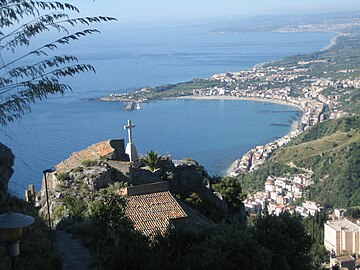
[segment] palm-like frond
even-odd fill
[[[162,156],[158,154],[158,153],[151,150],[152,151],[145,153],[147,154],[141,157],[141,161],[147,166],[148,166],[151,171],[154,171],[158,166],[162,158]]]
[[[45,99],[50,94],[63,94],[67,91],[71,91],[71,86],[61,83],[61,78],[85,72],[96,72],[93,66],[86,64],[79,64],[77,57],[70,55],[48,56],[50,52],[54,51],[60,46],[77,40],[82,37],[99,32],[95,29],[87,29],[70,33],[69,28],[78,25],[89,25],[94,23],[109,22],[117,19],[105,16],[70,18],[67,13],[80,11],[74,6],[67,3],[47,1],[11,0],[0,0],[0,124],[4,125],[20,118],[27,111],[31,110],[30,104],[40,99]],[[30,45],[33,38],[41,34],[53,30],[66,34],[54,41],[43,45],[26,53],[18,55],[17,48],[26,47]],[[13,59],[5,62],[2,57],[5,52],[14,53]],[[27,65],[21,63],[30,57],[39,57],[39,60]]]

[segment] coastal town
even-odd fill
[[[233,177],[255,171],[271,157],[276,150],[284,146],[313,126],[327,119],[333,119],[351,116],[357,113],[354,109],[356,102],[356,96],[352,94],[354,90],[360,88],[360,69],[355,67],[346,69],[337,67],[338,63],[329,57],[323,56],[314,56],[308,59],[302,59],[260,64],[250,69],[237,72],[228,72],[214,75],[209,78],[202,79],[188,83],[159,87],[154,89],[144,88],[130,93],[120,94],[113,94],[109,97],[101,98],[107,101],[124,101],[127,107],[143,102],[148,102],[154,99],[171,98],[194,99],[210,99],[249,100],[278,103],[293,106],[295,111],[299,111],[299,117],[292,122],[290,133],[264,145],[259,145],[249,150],[241,157],[235,160],[227,171],[227,175]],[[244,203],[246,212],[250,215],[256,215],[265,211],[274,215],[279,215],[284,212],[297,213],[303,217],[314,216],[324,211],[325,207],[317,202],[311,199],[310,189],[314,182],[312,178],[313,171],[301,168],[304,173],[290,174],[279,176],[268,175],[262,190],[252,193],[248,193]],[[337,44],[337,39],[345,35],[339,35],[332,39],[327,49]],[[334,242],[328,237],[325,241]],[[322,69],[324,66],[333,68]]]
[[[292,270],[360,270],[360,13],[358,0],[334,1],[294,1],[288,4],[280,1],[173,3],[165,6],[161,1],[93,6],[53,1],[6,0],[2,2],[1,50],[1,87],[0,119],[3,129],[0,153],[0,269],[174,269],[241,270],[245,269]],[[80,73],[94,72],[98,74],[86,74],[71,78]],[[45,105],[36,103],[49,98]],[[68,94],[65,98],[53,94]],[[94,12],[105,12],[95,17]]]
[[[271,65],[263,66],[257,66],[249,70],[232,73],[231,72],[213,75],[209,80],[221,83],[222,87],[211,87],[193,90],[193,95],[198,97],[211,98],[229,97],[236,99],[245,99],[274,102],[280,102],[295,106],[302,112],[301,118],[293,124],[291,132],[281,138],[263,145],[257,146],[251,149],[240,158],[234,161],[228,171],[228,175],[234,177],[241,174],[256,170],[262,164],[267,161],[275,150],[285,145],[304,131],[324,120],[348,116],[352,114],[342,109],[340,95],[360,87],[360,77],[353,79],[310,78],[309,73],[308,65],[328,62],[320,58],[308,61],[298,61],[296,65],[288,67]],[[313,183],[311,171],[310,173],[278,177],[268,176],[263,189],[253,194],[249,194],[244,202],[247,213],[254,214],[264,211],[277,215],[285,211],[299,214],[303,217],[313,216],[325,209],[319,203],[308,200],[309,196],[307,188]],[[289,82],[297,81],[298,88],[292,88],[288,86],[280,86],[285,82]],[[346,74],[358,72],[360,70],[339,70],[337,74]]]
[[[303,202],[301,206],[295,206],[294,202],[298,201],[304,198],[306,194],[306,187],[310,186],[313,182],[311,179],[311,174],[297,174],[290,177],[286,176],[280,177],[268,176],[264,186],[264,190],[248,196],[244,203],[246,211],[250,214],[255,214],[267,210],[269,213],[277,215],[285,211],[292,213],[299,213],[301,216],[306,217],[310,215],[314,216],[317,212],[321,212],[323,208],[319,203],[307,200]]]
[[[193,96],[198,97],[210,97],[215,98],[228,97],[232,97],[236,99],[250,99],[262,101],[281,102],[296,106],[302,111],[302,115],[298,122],[294,124],[293,129],[288,135],[269,143],[264,146],[257,146],[250,150],[239,159],[235,160],[228,172],[228,175],[233,176],[249,171],[255,170],[258,166],[266,161],[276,149],[284,145],[310,127],[326,119],[340,118],[350,114],[341,108],[340,95],[352,89],[360,87],[360,77],[353,79],[334,80],[332,79],[309,79],[308,69],[298,67],[316,63],[323,63],[327,60],[313,60],[311,61],[299,61],[296,66],[286,68],[282,66],[255,67],[249,70],[232,73],[231,72],[213,75],[209,80],[220,82],[224,87],[211,87],[193,90]],[[288,86],[282,87],[274,87],[275,83],[291,82],[296,80],[300,80],[302,87],[296,90],[292,89]],[[342,70],[338,73],[351,73],[356,71],[350,70]],[[245,89],[238,86],[239,84],[248,86]],[[337,91],[331,91],[333,89]]]

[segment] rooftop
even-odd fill
[[[195,227],[199,227],[201,228],[213,224],[213,222],[197,212],[182,202],[174,198],[172,194],[169,191],[169,183],[165,181],[129,187],[119,190],[119,194],[128,196],[128,202],[125,211],[125,215],[132,221],[134,228],[149,237],[155,236],[157,234],[165,234],[169,228],[182,226],[194,228]]]
[[[327,225],[337,231],[359,231],[360,229],[360,227],[354,223],[346,219],[342,219],[344,220],[329,221],[328,220]]]
[[[125,212],[126,216],[132,221],[135,229],[147,236],[151,236],[158,233],[163,234],[171,227],[171,220],[183,218],[188,216],[169,191],[162,191],[158,192],[129,196],[128,203]]]

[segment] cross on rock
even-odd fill
[[[135,162],[139,160],[137,152],[135,145],[132,140],[132,129],[136,126],[131,123],[131,120],[128,120],[128,124],[124,126],[125,127],[123,128],[128,130],[128,143],[126,147],[126,151],[125,151],[129,156],[130,162]]]
[[[132,143],[132,129],[136,126],[132,124],[130,119],[129,121],[128,119],[128,125],[126,125],[125,124],[124,129],[127,129],[128,131],[128,140],[131,145]]]

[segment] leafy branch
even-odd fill
[[[68,28],[82,25],[89,26],[94,23],[110,22],[117,19],[105,16],[70,18],[69,13],[79,13],[78,8],[68,3],[53,1],[7,0],[0,0],[0,122],[2,126],[21,118],[24,113],[31,110],[30,104],[47,98],[49,94],[63,94],[72,89],[69,85],[61,83],[61,79],[65,77],[71,77],[79,73],[88,72],[95,72],[94,66],[86,64],[79,64],[77,57],[70,55],[61,55],[49,56],[49,52],[53,51],[63,45],[68,44],[81,38],[99,32],[95,29],[85,29],[71,33]],[[17,54],[17,49],[30,46],[33,38],[53,30],[66,35],[22,54]],[[9,52],[16,56],[6,62],[3,56],[4,52]],[[30,64],[21,64],[26,59],[35,62]]]

